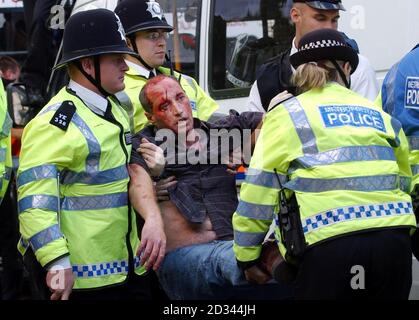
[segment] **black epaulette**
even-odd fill
[[[55,126],[64,131],[68,131],[67,130],[72,119],[76,111],[76,108],[73,102],[68,100],[63,102],[54,115],[49,123]]]

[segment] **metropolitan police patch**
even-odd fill
[[[405,108],[414,109],[419,109],[419,77],[407,77],[406,81],[405,96]]]
[[[381,115],[378,111],[369,108],[358,106],[347,106],[343,105],[341,106],[320,106],[319,108],[325,127],[329,128],[346,126],[359,127],[367,127],[376,129],[383,132],[386,132],[384,121]]]

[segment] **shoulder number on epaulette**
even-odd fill
[[[55,126],[64,131],[66,131],[76,111],[76,107],[72,101],[64,101],[58,109],[49,123]]]

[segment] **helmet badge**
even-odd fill
[[[161,21],[163,17],[163,11],[158,3],[154,1],[149,1],[151,2],[147,2],[148,7],[147,10],[148,11],[151,13],[153,19],[154,18],[159,18]]]
[[[116,20],[118,27],[118,32],[120,33],[122,41],[126,41],[125,36],[125,31],[121,22],[118,16],[115,13]]]

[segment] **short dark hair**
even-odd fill
[[[178,83],[181,88],[183,89],[181,85],[177,79],[173,76],[163,75],[159,75],[155,77],[154,77],[146,82],[146,83],[141,90],[139,95],[139,99],[142,106],[145,111],[149,113],[152,113],[152,102],[148,97],[148,89],[158,84],[162,81],[166,79],[170,79],[173,80]]]
[[[0,59],[0,69],[3,73],[4,72],[8,70],[12,70],[14,72],[18,71],[20,67],[18,62],[13,58],[9,56],[1,56]]]

